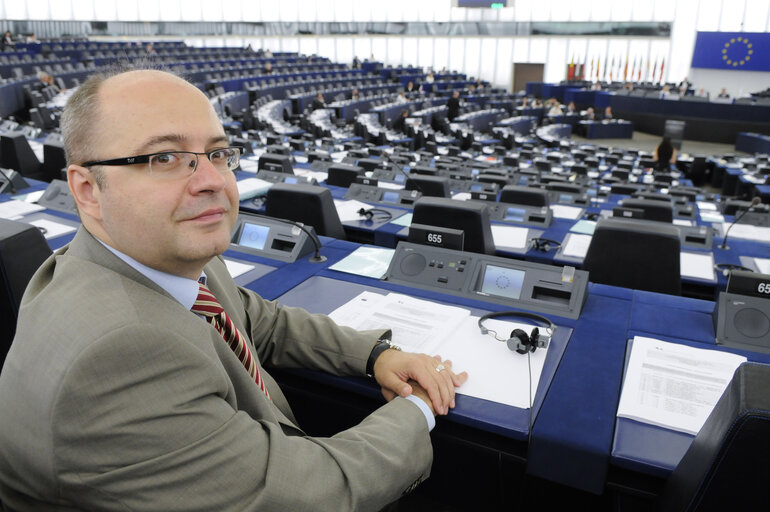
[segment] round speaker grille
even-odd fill
[[[412,253],[403,258],[400,267],[403,273],[409,276],[413,276],[422,272],[426,265],[426,260],[423,255],[416,253]]]
[[[770,319],[760,310],[752,308],[745,308],[736,313],[733,320],[735,328],[738,332],[745,336],[752,338],[760,338],[766,335],[770,332]]]

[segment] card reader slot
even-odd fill
[[[560,290],[538,286],[533,286],[532,299],[547,302],[566,305],[569,305],[572,293],[570,291]]]
[[[285,252],[291,252],[296,244],[294,241],[286,240],[282,240],[277,238],[272,241],[271,248],[273,249]]]

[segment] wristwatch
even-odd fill
[[[366,366],[366,374],[369,378],[374,376],[374,365],[377,359],[384,351],[388,349],[401,350],[398,346],[391,344],[390,340],[385,338],[380,338],[376,343],[370,353]]]

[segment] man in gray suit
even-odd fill
[[[468,376],[453,374],[449,360],[391,350],[381,339],[387,332],[361,332],[335,325],[330,319],[264,300],[232,282],[220,254],[227,248],[238,210],[238,194],[232,170],[238,166],[239,152],[228,147],[225,133],[207,98],[192,85],[168,73],[144,70],[90,79],[71,97],[62,119],[68,163],[68,182],[83,224],[71,244],[55,253],[34,276],[24,296],[15,339],[0,376],[0,500],[9,510],[177,510],[224,511],[378,510],[428,476],[432,455],[429,433],[435,413],[446,414],[454,404],[454,389]],[[358,425],[329,438],[308,438],[297,425],[287,400],[263,366],[306,367],[343,375],[373,374],[388,401]],[[197,312],[204,284],[224,309],[218,329]]]

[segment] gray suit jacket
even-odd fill
[[[220,257],[205,266],[209,286],[242,333],[250,338],[272,401],[268,400],[215,329],[110,252],[81,227],[71,244],[54,254],[35,274],[24,296],[15,339],[0,376],[0,501],[11,510],[90,510],[311,511],[376,510],[399,497],[413,483],[427,477],[433,455],[426,423],[420,409],[400,398],[377,409],[360,424],[329,438],[311,438],[302,433],[281,390],[261,365],[318,369],[338,374],[363,375],[368,355],[378,334],[338,327],[326,317],[278,305],[235,285]]]

